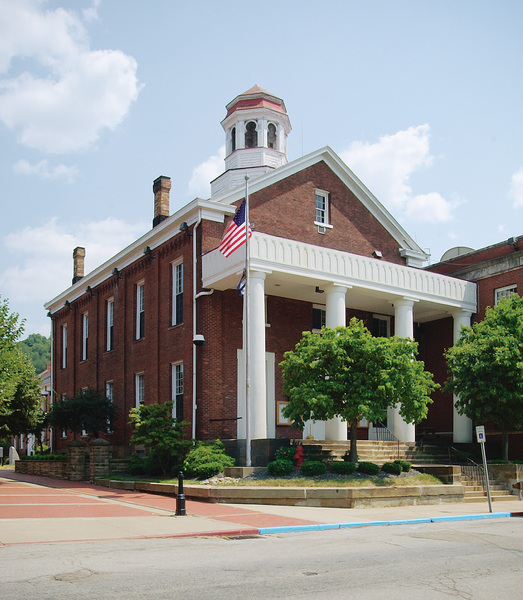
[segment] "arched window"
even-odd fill
[[[231,152],[234,152],[236,149],[236,129],[234,126],[231,131]]]
[[[249,148],[258,147],[258,137],[256,129],[256,123],[251,121],[251,122],[247,123],[246,127],[245,140],[245,147]]]
[[[276,128],[274,124],[270,123],[268,126],[268,130],[267,139],[268,148],[275,148],[276,146],[276,140],[277,136],[276,133]]]

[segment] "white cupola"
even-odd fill
[[[291,126],[283,100],[256,85],[237,97],[226,106],[227,115],[221,123],[226,136],[225,172],[211,182],[211,195],[215,196],[244,184],[246,174],[253,179],[287,163],[287,137],[291,130]]]

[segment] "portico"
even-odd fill
[[[377,258],[358,255],[255,232],[250,242],[250,299],[251,307],[248,336],[250,340],[250,367],[252,383],[250,431],[252,440],[267,438],[272,425],[267,421],[274,412],[267,402],[268,397],[275,398],[267,386],[265,334],[266,322],[264,307],[266,295],[325,304],[325,323],[328,327],[345,326],[347,308],[369,311],[381,315],[394,317],[396,335],[413,338],[414,322],[421,323],[452,316],[454,320],[455,339],[462,325],[469,324],[476,305],[475,284],[412,267],[383,261]],[[220,290],[235,288],[244,267],[244,252],[238,251],[226,259],[217,249],[203,256],[202,271],[202,283],[204,287]],[[347,440],[347,423],[334,419],[328,422],[311,424],[315,439]],[[389,428],[400,441],[415,441],[414,425],[404,423],[397,410],[389,414]],[[470,441],[470,420],[454,415],[454,435],[457,441]],[[304,434],[309,433],[309,425]]]

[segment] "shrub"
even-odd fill
[[[325,463],[321,461],[314,461],[308,460],[304,461],[300,469],[301,474],[308,476],[317,476],[321,475],[325,473],[327,469]]]
[[[381,468],[375,463],[363,461],[358,463],[357,471],[365,474],[373,476],[377,475]]]
[[[276,450],[275,455],[275,460],[293,460],[296,452],[296,446],[282,446]]]
[[[355,472],[356,466],[353,462],[345,461],[334,461],[331,465],[330,471],[334,473],[341,475],[350,475]]]
[[[272,476],[279,477],[287,476],[291,474],[293,469],[293,461],[284,459],[280,459],[270,462],[267,466],[267,470],[268,474]]]
[[[412,467],[412,463],[408,461],[399,459],[394,461],[395,464],[397,464],[401,465],[403,473],[404,472],[410,472]]]
[[[227,467],[232,467],[235,463],[234,459],[225,453],[225,449],[223,444],[220,440],[216,440],[213,444],[199,442],[189,453],[183,464],[184,471],[190,477],[194,477],[198,479],[206,479],[222,472]]]
[[[36,454],[34,455],[21,457],[21,461],[68,461],[68,454],[48,454],[46,455]]]
[[[382,465],[381,470],[387,473],[395,475],[399,475],[403,470],[402,465],[396,462],[387,462]]]

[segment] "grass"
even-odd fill
[[[223,486],[254,487],[371,487],[400,487],[416,485],[444,485],[441,481],[435,477],[428,474],[418,474],[405,477],[386,476],[366,477],[357,474],[349,476],[335,476],[329,473],[321,477],[309,478],[294,476],[286,478],[247,478],[236,481],[219,482],[215,485]],[[148,478],[141,476],[110,475],[109,479],[121,481],[139,481],[161,483],[178,483],[178,478]],[[190,485],[201,485],[201,481],[184,479],[184,483]]]

